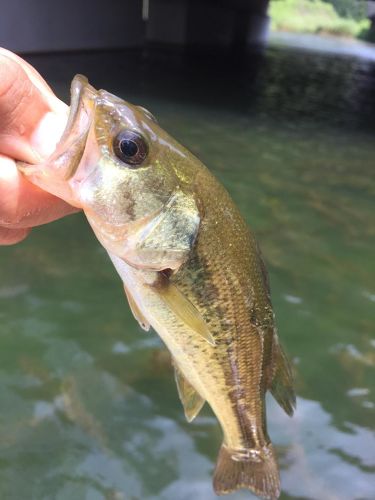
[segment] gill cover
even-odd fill
[[[20,169],[33,183],[73,205],[83,209],[98,239],[106,249],[124,260],[130,265],[139,269],[152,270],[177,269],[186,261],[195,242],[200,224],[200,217],[195,198],[190,186],[182,186],[175,169],[177,162],[186,159],[184,150],[160,128],[150,113],[103,90],[95,90],[83,75],[76,75],[72,81],[70,113],[65,130],[53,154],[40,165],[19,165]],[[126,162],[127,154],[119,154],[119,144],[115,148],[118,137],[141,138],[145,146],[140,162]],[[130,141],[130,147],[136,146]]]

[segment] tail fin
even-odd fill
[[[262,456],[251,458],[250,453],[246,456],[236,455],[236,451],[228,449],[225,445],[221,446],[215,471],[213,481],[214,491],[219,495],[230,493],[238,489],[245,488],[249,489],[257,495],[263,498],[271,500],[276,500],[280,494],[280,481],[277,463],[274,454],[271,443],[266,447],[265,454],[262,449]]]

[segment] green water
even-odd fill
[[[222,96],[224,104],[218,107],[194,72],[196,87],[162,88],[145,77],[137,88],[123,66],[117,78],[95,61],[95,56],[63,56],[50,59],[42,57],[31,59],[63,96],[73,71],[87,72],[95,84],[117,92],[150,108],[165,128],[202,158],[229,190],[259,239],[270,273],[274,306],[281,338],[295,366],[299,409],[291,420],[269,398],[268,427],[279,458],[284,499],[369,500],[375,497],[375,382],[375,319],[374,218],[373,213],[375,140],[368,119],[359,127],[361,113],[352,111],[349,127],[336,124],[349,115],[327,99],[328,113],[309,114],[311,99],[303,110],[292,95],[288,105],[277,98],[293,65],[297,85],[304,89],[310,77],[295,62],[295,55],[271,50],[262,60],[260,73],[253,85],[255,98],[250,100],[246,83],[241,79],[238,99]],[[169,361],[156,334],[143,332],[134,320],[124,299],[120,280],[81,214],[35,230],[26,242],[0,251],[0,498],[6,500],[113,500],[215,500],[210,480],[222,434],[208,407],[192,424],[186,423],[177,394]],[[360,63],[353,60],[330,64],[329,59],[305,54],[310,59],[313,75],[324,74],[316,84],[323,94],[333,73]],[[257,87],[275,69],[280,78],[272,78],[267,89]],[[234,500],[253,498],[247,491],[227,496]],[[132,64],[143,76],[148,60]],[[331,124],[324,116],[335,115]],[[223,93],[224,85],[212,92]],[[103,62],[106,54],[96,56]]]

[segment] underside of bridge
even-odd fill
[[[270,0],[89,0],[66,0],[62,2],[19,0],[1,0],[0,31],[0,46],[19,52],[43,52],[72,50],[105,49],[139,47],[149,44],[189,47],[200,47],[204,46],[241,48],[251,45],[263,45],[267,40],[269,21],[267,13]],[[372,21],[372,28],[375,36],[375,0],[368,0],[368,16]]]
[[[250,43],[261,43],[265,41],[268,28],[268,19],[267,14],[268,0],[148,0],[146,9],[147,23],[147,40],[153,42],[180,44],[189,46],[194,45],[203,45],[244,46]]]
[[[18,0],[1,0],[0,45],[17,52],[46,52],[50,51],[139,47],[148,43],[184,46],[208,45],[215,46],[244,46],[249,43],[260,43],[266,39],[268,20],[267,14],[268,0],[89,0],[66,0],[62,2]]]

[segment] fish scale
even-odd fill
[[[252,447],[258,439],[253,436],[251,421],[257,420],[256,429],[262,428],[263,415],[259,408],[265,408],[260,402],[266,389],[260,380],[262,363],[259,359],[262,355],[262,350],[259,345],[259,333],[250,322],[251,312],[244,299],[252,296],[253,280],[245,279],[250,270],[242,264],[238,267],[239,260],[232,260],[236,252],[252,256],[251,239],[245,236],[233,239],[228,235],[219,234],[226,228],[235,234],[247,235],[248,229],[224,190],[210,179],[211,182],[201,182],[200,185],[209,186],[210,193],[218,191],[212,198],[207,198],[206,193],[197,193],[204,199],[220,199],[223,204],[232,208],[231,217],[234,223],[232,227],[227,226],[225,219],[223,225],[222,210],[215,209],[216,203],[206,208],[204,222],[198,236],[196,253],[204,258],[199,261],[208,263],[202,268],[193,268],[200,259],[192,259],[190,268],[188,262],[186,267],[193,276],[204,276],[204,282],[214,284],[213,288],[217,292],[213,303],[219,305],[211,311],[206,299],[199,304],[199,294],[193,292],[200,289],[204,283],[194,278],[188,280],[189,284],[193,282],[194,286],[184,287],[184,277],[179,274],[186,273],[186,268],[177,273],[174,280],[205,317],[218,317],[220,321],[210,322],[213,335],[216,339],[224,338],[229,336],[230,348],[225,349],[221,356],[218,351],[219,365],[220,369],[215,378],[215,383],[222,378],[226,380],[222,384],[223,390],[227,392],[229,407],[223,413],[223,403],[218,411],[229,416],[227,418],[218,416],[224,428],[226,442],[232,447],[239,448]],[[235,411],[240,405],[239,391],[242,396],[246,394],[242,411]],[[233,326],[227,333],[221,324],[229,321]],[[219,245],[222,240],[232,241],[231,247]],[[222,221],[219,225],[210,223],[209,218]],[[255,263],[246,258],[249,267]],[[235,433],[233,429],[233,422],[237,423]],[[266,436],[261,444],[265,444]],[[248,419],[247,414],[253,417]],[[239,420],[243,425],[238,425]],[[256,362],[252,362],[255,356]],[[237,439],[232,438],[236,435]]]

